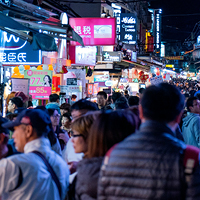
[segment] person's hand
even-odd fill
[[[66,145],[69,139],[69,138],[66,134],[62,133],[59,134],[59,139],[63,140],[65,144]]]
[[[79,162],[73,161],[75,162],[70,162],[68,163],[70,172],[70,174],[74,174],[72,173],[76,172],[77,167],[78,163]]]

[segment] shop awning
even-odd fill
[[[152,66],[161,67],[162,69],[163,65],[160,65],[156,63],[145,60],[137,58],[138,63],[139,62],[143,62],[147,64],[148,66]]]
[[[137,68],[141,70],[150,71],[150,67],[149,66],[145,66],[136,62],[127,60],[123,60],[120,62],[116,62],[117,65],[123,65],[121,66],[129,67],[130,65],[131,64],[135,66]]]
[[[39,32],[36,27],[37,23],[31,22],[27,22],[26,26],[20,23],[14,18],[9,17],[4,15],[5,14],[0,13],[0,29],[9,33],[15,35],[21,39],[29,41],[31,44],[33,41],[33,49],[37,50],[39,49],[45,51],[57,51],[57,46],[54,39],[56,37],[79,42],[82,46],[84,46],[82,38],[70,27],[70,29],[72,33],[72,38],[67,37],[67,28],[64,28],[53,26],[44,25],[44,30],[48,27],[49,29],[56,30],[56,28],[58,28],[57,30],[61,30],[65,32],[65,36],[59,36],[59,33],[54,35],[50,34],[39,33]],[[38,29],[41,29],[41,25],[40,23],[40,27],[38,23]],[[31,26],[29,23],[35,24],[35,26]]]

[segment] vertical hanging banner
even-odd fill
[[[136,44],[136,26],[137,28],[136,23],[137,23],[136,16],[132,13],[121,13],[120,16],[120,32],[119,30],[120,37],[120,41],[124,42],[122,43],[131,44]]]
[[[24,78],[29,78],[30,80],[29,94],[32,95],[33,99],[49,99],[49,95],[51,94],[52,84],[52,71],[48,70],[25,70],[24,74]]]

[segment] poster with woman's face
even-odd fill
[[[29,78],[30,80],[29,94],[33,96],[33,99],[48,99],[50,94],[51,94],[52,84],[52,71],[46,70],[35,70],[37,69],[31,70],[25,70],[24,77],[25,78]]]

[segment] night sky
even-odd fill
[[[164,40],[174,43],[172,42],[180,41],[181,39],[182,43],[186,38],[191,39],[190,34],[194,27],[196,23],[200,21],[200,0],[158,0],[156,1],[152,1],[151,4],[151,8],[161,8],[163,11],[162,16],[163,14],[162,21],[162,40]],[[194,33],[194,38],[200,35],[200,27],[196,26]],[[193,15],[197,13],[199,14],[195,15]],[[175,16],[170,16],[170,15],[174,15]]]

